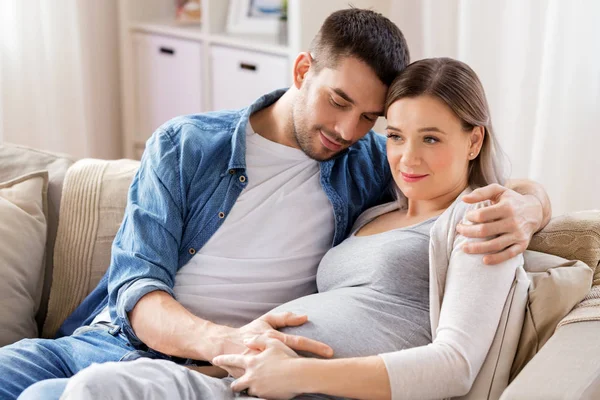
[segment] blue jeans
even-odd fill
[[[134,355],[142,353],[134,350],[119,330],[112,325],[96,324],[92,326],[84,326],[75,331],[73,335],[57,339],[25,339],[13,344],[0,348],[0,400],[14,400],[26,389],[37,382],[46,381],[33,387],[23,397],[44,399],[58,398],[64,389],[68,378],[94,363],[100,363],[138,358]]]

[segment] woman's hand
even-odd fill
[[[244,374],[231,384],[232,391],[238,392],[246,390],[249,395],[273,399],[289,399],[299,394],[294,388],[294,384],[301,373],[296,367],[301,358],[290,348],[278,340],[262,336],[259,336],[244,342],[254,354],[242,355],[233,354],[219,356],[213,359],[212,364],[228,371],[235,371],[244,370]]]

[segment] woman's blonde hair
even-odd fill
[[[386,101],[385,110],[386,115],[391,104],[403,98],[425,95],[433,96],[444,102],[461,121],[464,130],[470,132],[475,127],[479,126],[483,127],[485,132],[481,149],[477,157],[469,162],[468,183],[471,187],[480,187],[495,183],[503,185],[506,178],[504,167],[505,157],[493,132],[488,104],[482,84],[474,71],[465,63],[449,58],[431,58],[417,61],[409,65],[394,81],[389,89]]]

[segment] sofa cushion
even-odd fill
[[[525,269],[530,280],[527,304],[524,321],[515,358],[512,364],[510,380],[514,378],[552,336],[561,320],[588,294],[592,281],[592,271],[590,267],[581,261],[575,260],[571,261],[552,255],[528,250],[524,253]]]
[[[42,293],[47,229],[47,197],[48,175],[46,171],[39,171],[0,184],[0,256],[0,347],[13,343],[21,339],[38,337],[38,329],[35,319],[39,306]]]
[[[52,274],[54,246],[56,236],[63,181],[67,170],[76,160],[66,155],[47,152],[10,144],[2,144],[0,148],[0,183],[35,171],[48,170],[48,228],[46,246],[46,264],[44,276],[44,283],[40,305],[36,318],[40,331],[46,315]]]
[[[54,337],[61,324],[93,289],[109,267],[112,242],[121,224],[126,206],[128,189],[139,166],[139,161],[125,160],[110,161],[86,159],[77,162],[69,170],[65,179],[60,212],[60,217],[55,248],[54,272],[47,316],[43,329],[43,337]]]
[[[559,323],[558,327],[575,322],[600,320],[600,270],[599,266],[600,260],[600,211],[594,210],[571,213],[553,218],[547,226],[533,237],[529,248],[536,251],[548,253],[569,259],[583,260],[594,272],[591,289],[580,303]]]

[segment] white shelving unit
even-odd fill
[[[392,0],[288,0],[288,43],[280,44],[278,36],[229,34],[225,31],[229,0],[202,0],[202,25],[186,25],[175,22],[175,0],[120,0],[120,46],[122,85],[123,127],[125,158],[140,158],[145,142],[161,119],[170,118],[169,112],[203,112],[219,108],[238,108],[240,101],[258,97],[263,92],[283,86],[288,86],[291,80],[291,66],[298,53],[307,50],[311,40],[326,17],[333,11],[348,7],[350,2],[354,7],[369,8],[389,16]],[[237,90],[230,99],[223,95],[232,92],[232,86],[220,86],[225,72],[237,74],[227,62],[241,65],[239,73],[248,75],[233,76],[230,83],[235,81]],[[160,57],[174,56],[170,61],[160,60],[155,63],[149,61],[146,47],[151,48],[153,42]],[[190,77],[191,90],[182,78],[181,73]],[[173,99],[174,93],[181,93],[185,98]],[[140,43],[146,46],[140,50]]]

